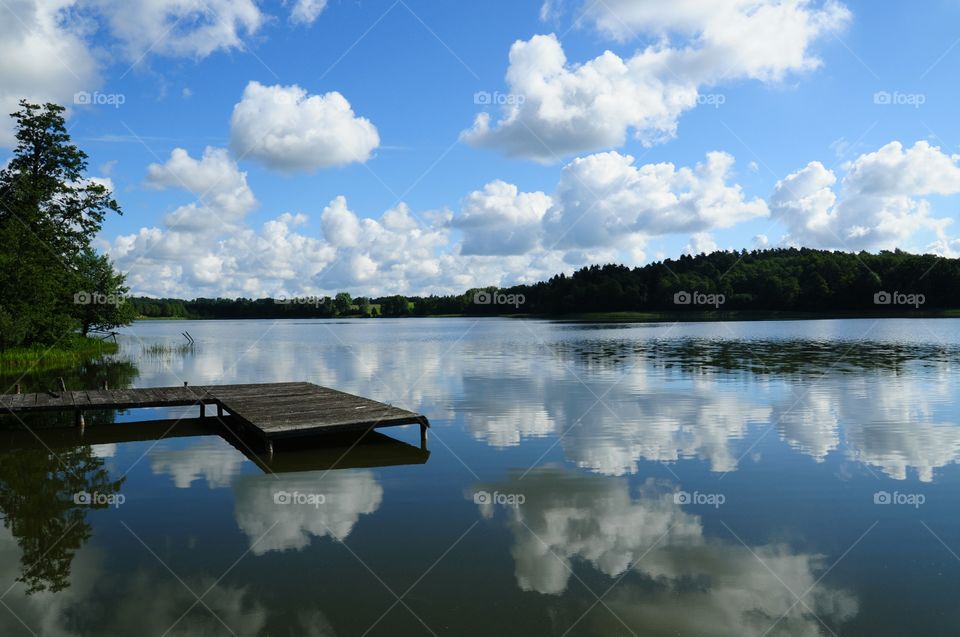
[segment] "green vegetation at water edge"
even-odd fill
[[[117,343],[79,335],[73,335],[52,346],[35,344],[31,346],[8,348],[0,353],[0,374],[4,375],[20,371],[39,371],[74,366],[84,361],[101,356],[116,353],[119,348]]]

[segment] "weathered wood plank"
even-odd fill
[[[69,392],[49,392],[51,393],[37,394],[35,406],[39,409],[73,408],[72,394]]]
[[[15,410],[23,404],[26,397],[32,395],[24,394],[12,394],[3,396],[0,400],[0,407],[1,407],[7,410]]]
[[[334,401],[322,399],[312,399],[308,397],[301,397],[296,400],[284,401],[264,400],[260,401],[247,399],[242,401],[232,400],[221,400],[226,405],[232,405],[238,410],[269,411],[275,413],[298,412],[306,408],[317,409],[326,409],[331,411],[354,410],[369,408],[393,408],[393,407],[372,401]]]

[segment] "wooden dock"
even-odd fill
[[[76,425],[83,427],[83,412],[93,410],[116,410],[199,405],[201,417],[205,416],[207,405],[216,407],[218,416],[223,417],[226,412],[242,431],[261,439],[270,450],[275,439],[333,433],[370,431],[376,428],[419,423],[421,430],[421,445],[425,443],[429,423],[425,416],[366,398],[305,382],[144,388],[117,390],[92,390],[0,395],[0,413],[73,412]]]

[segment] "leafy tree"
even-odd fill
[[[85,336],[92,330],[108,330],[130,323],[135,317],[135,309],[125,301],[129,289],[124,282],[125,276],[115,271],[108,257],[96,254],[93,250],[88,248],[82,252],[77,261],[77,290],[74,294],[74,314],[79,321],[81,334]]]
[[[334,299],[334,307],[338,315],[343,315],[349,313],[352,303],[352,299],[350,294],[346,292],[341,292],[336,295]]]
[[[355,299],[357,305],[360,316],[366,316],[370,314],[370,308],[371,306],[369,297],[359,297]]]
[[[107,188],[86,178],[87,158],[85,153],[71,143],[64,124],[63,107],[48,103],[42,106],[22,100],[18,111],[12,114],[15,121],[17,145],[8,164],[0,173],[0,350],[12,345],[55,342],[78,326],[72,307],[72,294],[69,290],[78,271],[78,261],[100,228],[107,213],[121,211]]]
[[[409,302],[406,297],[399,295],[388,297],[381,300],[381,312],[383,316],[403,316],[409,314]]]

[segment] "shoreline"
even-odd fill
[[[304,320],[341,320],[350,319],[377,320],[445,318],[501,318],[547,320],[562,322],[628,322],[651,323],[661,322],[786,321],[864,319],[929,319],[960,318],[960,309],[945,310],[908,310],[897,312],[868,312],[852,311],[822,312],[771,311],[750,310],[665,312],[661,311],[628,311],[551,314],[450,314],[387,316],[376,317],[352,315],[339,316],[265,317],[137,317],[135,321],[238,321],[261,320],[289,321]]]
[[[51,347],[39,346],[10,348],[0,353],[0,372],[5,373],[28,372],[41,372],[70,366],[105,355],[114,354],[119,351],[119,344],[92,337],[83,337],[76,335],[73,339],[64,341],[62,345],[58,343]]]

